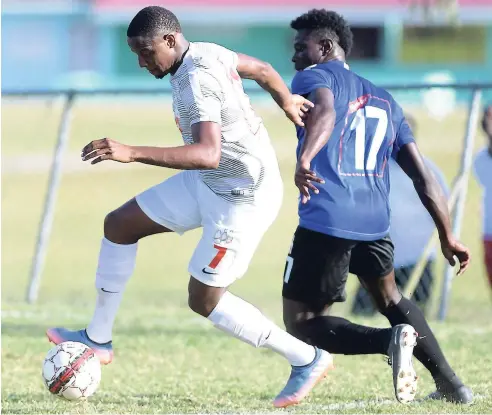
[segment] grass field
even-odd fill
[[[462,240],[471,247],[474,257],[470,270],[454,282],[448,321],[431,323],[454,369],[476,393],[476,403],[467,407],[437,402],[416,402],[407,406],[398,405],[393,397],[391,373],[382,356],[356,357],[335,356],[336,369],[304,403],[292,409],[274,411],[270,401],[282,387],[289,372],[287,363],[269,351],[253,349],[211,328],[206,321],[187,309],[187,263],[200,233],[196,231],[181,237],[170,235],[157,236],[141,242],[135,275],[129,284],[114,331],[115,363],[103,368],[103,379],[97,394],[87,402],[73,404],[50,396],[41,383],[41,365],[49,346],[44,334],[46,327],[57,324],[80,329],[90,320],[95,295],[93,283],[104,215],[137,193],[167,177],[173,172],[161,168],[103,163],[96,166],[85,165],[77,158],[79,150],[92,139],[108,136],[129,143],[170,145],[181,142],[167,102],[145,100],[128,102],[117,99],[111,102],[85,103],[76,106],[52,236],[46,261],[39,299],[37,305],[25,305],[24,298],[60,112],[58,103],[49,106],[35,102],[4,102],[2,116],[2,412],[7,413],[222,413],[229,412],[370,413],[485,413],[492,411],[492,347],[491,298],[481,262],[479,190],[473,179],[470,184]],[[284,204],[280,215],[262,242],[246,276],[231,289],[259,307],[268,315],[281,324],[281,281],[285,258],[297,220],[295,188],[291,182],[295,141],[292,128],[274,107],[261,105],[260,109],[277,149],[285,184]],[[413,111],[419,123],[419,140],[424,153],[441,166],[450,181],[457,170],[466,117],[465,110],[458,110],[442,122],[432,121],[421,109]],[[421,365],[417,364],[420,379],[418,399],[433,391],[432,381]],[[384,327],[388,324],[383,318],[356,321]],[[347,303],[338,306],[336,312],[346,315]],[[349,294],[355,290],[355,278],[350,278]],[[478,136],[477,147],[484,141]]]

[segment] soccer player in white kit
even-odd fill
[[[203,233],[189,264],[189,305],[192,310],[208,319],[219,329],[253,346],[269,348],[285,357],[293,367],[287,385],[274,400],[274,406],[283,407],[299,403],[332,366],[332,358],[330,354],[296,339],[265,317],[257,308],[229,292],[227,288],[244,274],[263,235],[276,217],[281,206],[283,186],[275,154],[262,120],[256,116],[243,89],[241,78],[253,79],[268,92],[294,123],[302,125],[302,115],[312,103],[299,96],[292,95],[278,74],[270,65],[245,55],[238,54],[216,44],[188,42],[183,36],[179,22],[174,14],[162,7],[152,6],[141,10],[130,23],[127,32],[129,46],[138,57],[139,65],[159,79],[171,73],[174,115],[186,145],[172,148],[129,146],[107,138],[93,141],[82,149],[82,158],[94,164],[105,160],[142,163],[183,170],[165,181],[145,191],[106,216],[96,276],[97,301],[93,317],[86,329],[75,331],[59,328],[47,329],[47,335],[52,342],[77,341],[91,346],[105,365],[113,359],[112,327],[126,284],[134,270],[138,240],[144,237],[163,232],[183,233],[202,226]]]

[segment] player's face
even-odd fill
[[[304,69],[309,66],[319,63],[323,57],[323,48],[319,43],[315,41],[308,31],[302,30],[297,32],[294,41],[294,54],[292,58],[296,70],[299,71]]]
[[[138,62],[140,67],[145,68],[157,79],[161,79],[169,73],[176,60],[174,47],[175,43],[175,39],[173,35],[158,36],[154,38],[136,37],[128,38],[127,41],[130,48],[138,57]]]

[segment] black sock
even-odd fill
[[[444,380],[453,384],[456,388],[463,384],[456,375],[446,360],[433,333],[428,325],[422,312],[417,305],[405,298],[403,296],[399,303],[390,307],[383,313],[387,318],[392,326],[400,324],[408,324],[414,327],[418,334],[417,345],[414,350],[414,355],[429,371],[435,380],[440,379]]]
[[[387,352],[391,338],[392,329],[380,329],[363,326],[355,324],[343,318],[332,316],[321,316],[306,321],[299,324],[297,328],[302,336],[308,339],[310,343],[322,349],[335,354],[355,355],[370,354],[382,354],[387,355]]]

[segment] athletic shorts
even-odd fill
[[[349,272],[363,279],[378,278],[385,276],[393,270],[394,246],[389,236],[375,241],[358,241],[338,238],[303,228],[299,226],[295,233],[291,249],[288,256],[284,273],[283,292],[283,297],[309,305],[313,311],[320,311],[326,306],[332,303],[345,301],[346,297],[345,287]]]
[[[181,172],[136,196],[136,201],[144,213],[155,222],[181,235],[190,230],[202,227],[203,233],[189,263],[188,271],[194,278],[209,286],[218,287],[227,287],[245,274],[254,253],[262,237],[277,216],[282,202],[283,190],[280,175],[273,174],[264,180],[261,187],[255,194],[255,201],[251,204],[233,204],[218,196],[203,183],[198,171],[189,171]]]

